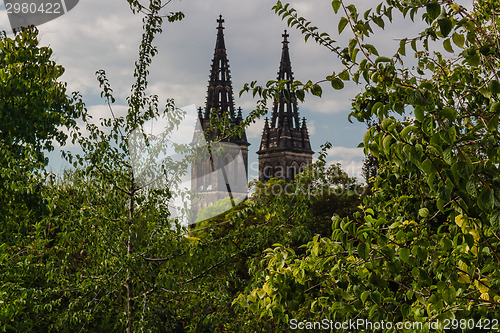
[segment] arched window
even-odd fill
[[[307,167],[307,163],[306,162],[302,162],[300,165],[299,172],[301,172]]]

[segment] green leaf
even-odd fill
[[[486,55],[488,55],[490,53],[491,49],[492,48],[488,45],[485,45],[481,46],[479,50],[481,54]]]
[[[468,62],[470,66],[475,67],[477,67],[480,63],[480,58],[477,54],[473,54],[475,55],[470,56],[467,58],[467,62]]]
[[[365,132],[363,139],[363,143],[364,147],[368,147],[369,140],[371,139],[372,134],[373,133],[369,130]]]
[[[405,127],[400,133],[401,138],[405,140],[408,140],[409,138],[409,133],[417,129],[417,127],[413,125],[408,125],[410,126]]]
[[[350,78],[349,72],[348,70],[344,70],[340,73],[339,73],[338,77],[344,81],[348,81]]]
[[[472,248],[474,246],[475,240],[474,242],[474,238],[470,233],[466,233],[465,235],[464,233],[464,239],[466,243],[469,247],[470,248]]]
[[[360,243],[357,247],[357,251],[359,256],[363,259],[366,260],[368,256],[368,253],[366,245],[364,243]]]
[[[443,158],[446,163],[450,165],[454,162],[454,158],[452,150],[449,146],[448,148],[445,149],[443,153]],[[446,134],[448,133],[446,132],[442,132]]]
[[[453,26],[452,21],[448,18],[438,19],[438,23],[440,30],[440,31],[443,36],[444,37],[448,36],[448,35],[451,31]]]
[[[381,295],[379,291],[376,290],[370,294],[370,297],[375,304],[380,304],[381,302]]]
[[[338,32],[340,35],[343,31],[348,22],[348,21],[345,17],[341,17],[341,18],[338,25]]]
[[[463,48],[465,43],[465,36],[463,34],[455,33],[452,35],[452,39],[455,44],[456,45],[461,48]]]
[[[390,135],[386,135],[383,140],[383,144],[382,145],[387,154],[389,154],[389,150],[391,146],[392,136]]]
[[[478,204],[480,208],[484,211],[488,212],[489,210],[493,209],[494,205],[494,198],[493,191],[492,191],[487,188],[483,188],[478,198]]]
[[[489,90],[494,94],[499,94],[500,92],[500,83],[496,80],[491,80],[488,85]]]
[[[442,109],[439,112],[440,115],[452,121],[454,121],[457,117],[457,112],[454,108],[446,107]]]
[[[385,25],[385,24],[382,18],[378,16],[374,17],[373,18],[373,22],[379,26],[380,28],[384,29]]]
[[[336,14],[337,14],[339,9],[341,5],[341,0],[333,0],[331,4],[332,4],[332,7],[335,13]]]
[[[429,175],[435,173],[436,171],[433,165],[431,160],[427,158],[427,159],[424,160],[421,165],[421,169],[427,174]]]
[[[354,48],[350,54],[351,59],[354,63],[356,61],[356,57],[358,52],[359,52],[359,50],[356,46],[356,48]]]
[[[450,38],[448,38],[443,41],[443,46],[445,50],[451,53],[454,53],[454,51],[452,47]]]
[[[371,54],[377,55],[378,56],[379,54],[376,48],[371,44],[364,44],[363,47]]]
[[[400,42],[400,47],[399,45],[398,53],[399,53],[404,56],[406,55],[406,45],[407,39],[402,39]]]
[[[490,90],[485,87],[482,87],[479,91],[485,98],[490,99],[492,96],[492,94]]]
[[[495,114],[499,114],[500,112],[500,102],[495,102],[491,104],[490,108],[490,112],[494,113]]]
[[[349,301],[355,300],[354,299],[354,297],[350,294],[346,292],[343,289],[341,292],[341,296],[344,300]]]
[[[386,62],[392,62],[392,60],[390,58],[382,56],[380,56],[376,58],[375,63]]]
[[[467,182],[466,187],[467,193],[471,195],[472,196],[476,196],[477,194],[475,182],[473,179],[469,179]]]
[[[349,53],[351,54],[356,46],[357,46],[357,40],[355,38],[351,38],[349,41],[348,48]]]
[[[426,5],[426,10],[429,18],[431,22],[435,20],[440,14],[441,12],[441,8],[439,3],[437,2],[431,2]]]
[[[321,97],[322,93],[322,89],[320,85],[316,84],[315,83],[312,87],[311,91],[313,95],[320,97]]]
[[[365,291],[361,294],[360,298],[363,303],[364,304],[370,295],[371,293],[369,291]]]
[[[414,112],[415,116],[418,121],[423,122],[424,120],[424,112],[422,107],[418,106],[416,108],[415,106]]]
[[[429,213],[429,212],[428,208],[424,208],[426,207],[419,209],[419,213],[418,211],[419,216],[423,217],[424,218],[428,217]]]
[[[447,132],[449,140],[449,143],[452,144],[456,141],[457,134],[456,133],[456,128],[453,126],[449,128]]]
[[[451,305],[451,304],[455,302],[456,298],[456,289],[452,286],[446,286],[446,287],[438,291],[442,292],[443,297],[446,302]]]
[[[405,263],[410,264],[410,249],[404,247],[400,249],[399,254],[400,257]]]
[[[344,83],[341,79],[337,78],[336,78],[331,81],[331,83],[332,87],[337,90],[340,90],[344,88]]]
[[[417,52],[416,41],[416,39],[412,39],[410,44],[411,44],[412,49],[416,52]]]
[[[490,218],[490,222],[493,227],[497,230],[499,230],[500,228],[500,210],[496,209],[491,215]]]
[[[500,115],[496,114],[492,116],[492,117],[488,122],[487,127],[489,131],[497,131],[499,126],[499,116]]]
[[[295,92],[295,96],[297,97],[299,101],[303,102],[305,97],[305,93],[303,89],[297,89]]]

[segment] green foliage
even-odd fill
[[[145,6],[130,0],[131,11],[144,14],[144,29],[127,116],[102,119],[102,127],[87,123],[88,137],[72,136],[84,151],[82,155],[65,154],[76,168],[59,179],[41,174],[41,149],[49,148],[52,138],[64,143],[65,137],[57,128],[62,125],[75,130],[76,118],[86,116],[77,95],[67,98],[63,84],[56,82],[63,70],[50,61],[50,50],[37,47],[36,34],[27,29],[13,39],[1,37],[0,72],[13,88],[0,99],[1,130],[0,145],[0,204],[6,212],[0,218],[0,328],[4,331],[222,331],[290,331],[289,320],[345,320],[357,318],[388,322],[415,321],[426,323],[448,319],[498,319],[500,272],[498,253],[500,220],[499,132],[500,94],[498,31],[499,22],[493,1],[479,0],[471,13],[452,1],[389,0],[363,13],[341,0],[331,1],[334,14],[340,16],[332,29],[353,36],[342,46],[279,0],[273,8],[288,24],[338,56],[346,68],[318,82],[295,82],[291,88],[301,101],[308,92],[321,98],[325,83],[341,90],[349,81],[366,86],[353,100],[351,118],[370,125],[360,144],[370,158],[365,169],[368,188],[359,186],[336,165],[326,166],[326,144],[317,161],[289,183],[276,179],[256,184],[251,199],[232,210],[207,221],[193,231],[183,230],[171,217],[167,206],[171,188],[139,186],[140,174],[133,172],[129,136],[148,120],[166,114],[177,117],[173,101],[167,99],[165,111],[159,109],[159,97],[147,95],[148,69],[157,51],[152,42],[161,29],[164,17],[173,22],[184,17],[181,13],[160,14],[164,4],[155,0]],[[418,37],[399,40],[394,56],[380,51],[367,40],[378,29],[388,29],[396,11],[412,20],[420,19],[427,27]],[[271,80],[264,88],[253,82],[242,89],[262,98],[243,124],[247,125],[266,112],[267,99],[274,99],[289,82]],[[111,110],[115,99],[104,71],[97,72],[103,95]],[[27,93],[25,83],[34,78],[33,95]],[[416,67],[405,65],[406,56],[416,57]],[[9,116],[17,108],[28,118]],[[33,118],[27,113],[29,105],[35,110]],[[447,56],[434,50],[443,46]],[[36,119],[32,124],[24,125],[25,119]],[[31,64],[46,70],[41,74]],[[168,172],[166,164],[159,171]]]
[[[77,131],[76,121],[80,118],[85,119],[87,113],[76,92],[70,98],[66,94],[65,83],[58,81],[63,72],[63,68],[50,59],[53,51],[48,48],[39,46],[36,28],[19,31],[12,40],[4,34],[0,34],[0,74],[1,78],[0,101],[0,204],[2,211],[0,218],[0,274],[2,278],[0,284],[0,331],[31,331],[35,328],[42,331],[47,331],[52,318],[50,314],[53,306],[61,301],[59,297],[54,298],[51,289],[58,273],[54,272],[58,266],[52,266],[54,259],[62,255],[61,248],[52,247],[52,236],[57,227],[46,220],[50,210],[49,201],[45,195],[45,185],[51,181],[52,177],[42,172],[47,160],[43,157],[43,149],[52,150],[52,141],[56,140],[59,144],[64,145],[67,138],[61,127],[73,132]],[[46,316],[40,316],[43,312]]]
[[[51,48],[39,46],[38,31],[35,27],[21,29],[13,38],[8,38],[4,32],[0,34],[0,139],[10,150],[22,157],[25,146],[31,145],[41,160],[43,156],[42,150],[53,150],[53,139],[61,145],[65,144],[68,135],[59,127],[64,127],[76,134],[76,119],[80,118],[85,119],[86,111],[79,95],[75,92],[71,97],[67,96],[66,83],[58,81],[64,70],[62,66],[56,64],[51,58],[52,52]]]
[[[354,5],[347,6],[343,0],[333,0],[332,5],[335,13],[344,14],[339,20],[339,32],[344,34],[348,25],[353,36],[345,47],[338,46],[326,33],[322,33],[287,4],[277,2],[273,9],[291,26],[337,54],[354,82],[365,81],[365,89],[354,98],[351,118],[372,124],[363,139],[362,147],[377,160],[378,171],[368,195],[364,197],[360,211],[343,218],[334,216],[332,237],[316,237],[308,243],[304,254],[279,244],[268,250],[265,259],[259,264],[260,274],[255,275],[253,287],[239,296],[237,303],[255,315],[286,324],[292,318],[311,321],[326,318],[339,321],[355,318],[389,322],[409,321],[430,322],[448,319],[471,319],[500,318],[500,280],[497,251],[500,244],[498,219],[500,206],[500,155],[498,119],[498,69],[500,56],[496,38],[500,21],[494,11],[496,1],[479,1],[471,12],[452,1],[440,2],[418,1],[388,1],[360,15]],[[384,30],[394,10],[415,21],[417,13],[428,26],[417,38],[402,40],[394,55],[382,54],[364,42],[373,32],[373,23]],[[454,52],[451,41],[461,50],[459,55],[445,57],[434,49],[434,42],[444,43],[445,51]],[[417,60],[416,73],[404,64],[408,42]],[[312,91],[307,85],[297,88]]]
[[[2,157],[0,187],[8,189],[0,198],[10,208],[2,220],[0,269],[3,277],[0,286],[0,321],[2,330],[30,331],[151,331],[153,326],[169,333],[179,326],[178,319],[170,313],[177,311],[169,300],[157,294],[172,295],[171,286],[179,276],[164,273],[172,267],[148,261],[143,257],[176,252],[186,244],[178,226],[170,220],[167,204],[170,196],[168,190],[145,189],[138,186],[132,171],[127,140],[131,132],[146,121],[159,115],[158,96],[146,96],[148,67],[157,51],[152,44],[155,35],[161,31],[163,4],[152,0],[147,8],[131,0],[131,8],[144,13],[144,34],[134,75],[136,79],[129,102],[129,111],[126,117],[102,119],[100,127],[87,122],[88,138],[73,132],[72,138],[83,150],[82,156],[67,152],[63,155],[78,169],[59,180],[39,177],[37,168],[42,166],[41,149],[51,149],[51,138],[64,144],[65,134],[58,128],[62,125],[75,130],[77,117],[87,120],[75,93],[72,99],[65,96],[65,85],[56,81],[64,70],[50,59],[51,51],[47,48],[39,48],[35,30],[24,30],[12,40],[2,36],[0,58],[6,86],[1,92],[0,109],[2,118],[1,141]],[[112,90],[103,71],[98,71],[98,78],[103,94],[112,112]],[[179,13],[167,16],[169,22],[181,19],[183,15]],[[169,100],[166,107],[174,113],[173,102]]]

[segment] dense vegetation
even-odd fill
[[[289,4],[275,3],[274,11],[305,36],[336,54],[346,69],[338,73],[327,73],[321,82],[295,83],[296,95],[302,99],[307,92],[320,97],[326,83],[339,90],[350,80],[365,87],[353,100],[350,119],[368,123],[369,129],[360,141],[368,157],[365,169],[367,185],[363,190],[336,165],[327,166],[326,143],[317,161],[288,185],[275,179],[265,184],[255,183],[252,198],[231,211],[200,224],[195,230],[184,230],[171,216],[167,204],[171,196],[168,186],[149,190],[139,185],[131,166],[128,138],[141,124],[156,117],[177,112],[172,99],[160,110],[159,96],[147,96],[148,68],[157,52],[152,41],[161,31],[165,16],[170,23],[184,18],[182,13],[162,14],[165,3],[153,0],[145,8],[137,1],[128,1],[133,12],[144,16],[144,30],[126,117],[103,119],[100,127],[90,123],[79,94],[68,94],[59,78],[64,70],[50,59],[51,49],[39,46],[36,28],[25,29],[12,38],[0,35],[0,224],[0,330],[10,332],[136,331],[153,332],[279,332],[291,330],[291,322],[330,320],[342,322],[357,318],[394,323],[409,321],[425,323],[424,332],[435,322],[456,324],[456,331],[474,331],[479,323],[487,332],[500,317],[500,262],[498,255],[500,220],[499,136],[500,92],[497,0],[478,0],[470,11],[451,0],[389,0],[363,13],[341,0],[332,0],[332,12],[339,33],[353,33],[347,45],[341,45],[296,12]],[[377,29],[388,29],[397,12],[407,20],[420,20],[428,26],[420,35],[402,39],[393,54],[382,54],[368,41]],[[62,144],[69,138],[81,147],[83,154],[64,153],[75,169],[58,177],[44,172],[44,150],[51,150],[53,139]],[[285,84],[271,81],[264,88],[253,82],[244,88],[261,97],[246,123],[265,113],[266,102]],[[103,70],[97,73],[104,100],[113,108],[112,89]],[[84,123],[89,135],[81,136],[77,123]],[[287,189],[279,193],[270,189],[277,186]]]

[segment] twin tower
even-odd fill
[[[312,152],[305,118],[300,119],[295,95],[291,88],[293,78],[287,38],[290,36],[285,32],[283,36],[281,60],[277,80],[288,80],[286,87],[274,102],[271,120],[266,118],[259,151],[259,180],[263,182],[275,177],[287,181],[293,180],[296,174],[312,161]],[[197,131],[203,130],[207,142],[213,141],[222,126],[216,126],[216,120],[226,118],[225,126],[232,129],[237,128],[242,124],[243,119],[241,107],[235,110],[233,92],[229,66],[224,39],[223,26],[224,20],[219,15],[215,49],[212,63],[205,107],[198,110],[198,124]],[[240,147],[236,150],[229,148],[222,164],[227,163],[236,158],[236,154],[241,153],[245,176],[235,172],[214,172],[222,167],[215,165],[212,157],[208,158],[200,163],[194,163],[191,171],[193,188],[203,193],[203,199],[193,203],[193,209],[197,211],[227,196],[228,190],[232,201],[230,185],[232,176],[247,179],[248,171],[248,142],[244,129],[229,137],[219,136],[220,141],[231,143],[231,147]],[[237,179],[231,183],[238,183]]]

